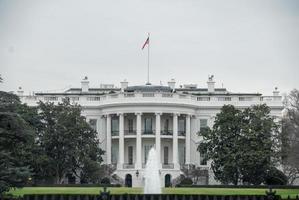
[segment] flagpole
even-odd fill
[[[149,61],[150,57],[150,33],[148,33],[148,64],[147,62],[148,66],[148,72],[147,76],[148,74],[147,79],[147,85],[150,85],[149,78],[149,71],[150,59]]]

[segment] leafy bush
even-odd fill
[[[265,184],[270,185],[286,185],[288,180],[286,175],[281,171],[274,167],[270,169],[267,173],[264,179],[265,179]]]
[[[101,184],[109,184],[110,186],[111,182],[110,184],[110,179],[108,177],[104,177],[101,181]]]
[[[187,177],[185,178],[183,178],[180,183],[180,185],[192,185],[193,183],[192,179]]]

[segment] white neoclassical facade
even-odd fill
[[[184,85],[176,88],[174,80],[169,81],[167,86],[153,85],[129,86],[127,81],[123,81],[120,88],[105,84],[97,88],[89,88],[89,82],[87,78],[83,79],[81,83],[81,88],[72,88],[62,93],[36,93],[32,95],[25,95],[21,90],[17,91],[22,101],[33,107],[39,100],[57,102],[66,97],[72,102],[80,104],[83,109],[82,113],[97,132],[101,147],[105,151],[104,162],[115,167],[115,173],[127,186],[139,187],[143,185],[143,179],[145,164],[147,160],[147,155],[151,147],[155,147],[157,152],[160,165],[160,178],[165,187],[182,174],[181,168],[193,164],[209,172],[199,180],[198,184],[217,184],[210,169],[210,162],[205,159],[204,152],[197,152],[198,144],[202,138],[197,135],[201,128],[212,126],[215,117],[223,105],[230,104],[241,109],[257,104],[267,104],[271,109],[271,114],[280,118],[283,107],[282,98],[276,88],[272,96],[263,96],[257,93],[232,93],[223,88],[215,88],[213,77],[208,78],[207,87],[201,88],[194,84]]]

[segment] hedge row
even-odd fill
[[[268,189],[270,187],[272,187],[274,189],[299,189],[299,185],[275,185],[271,186],[267,185],[185,185],[179,184],[175,186],[178,187],[195,188],[257,188],[257,189],[261,188]]]
[[[29,185],[29,184],[25,186],[34,187],[120,187],[123,185],[119,184],[31,184]]]

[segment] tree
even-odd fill
[[[84,177],[89,174],[84,171],[91,168],[89,166],[101,163],[103,151],[99,147],[99,142],[97,138],[97,133],[89,125],[81,114],[81,107],[77,105],[71,105],[68,99],[64,99],[62,103],[58,103],[58,105],[54,105],[54,103],[48,103],[39,102],[39,113],[42,123],[42,127],[39,136],[39,145],[45,157],[49,164],[43,171],[47,174],[54,177],[56,183],[61,183],[66,175],[66,174],[71,173],[78,177],[82,174],[85,174]]]
[[[299,92],[297,89],[293,89],[287,97],[285,103],[286,110],[285,114],[283,118],[282,128],[283,148],[283,158],[284,170],[288,177],[289,184],[293,184],[296,179],[299,178]]]
[[[264,180],[264,175],[271,166],[274,165],[275,159],[272,159],[277,156],[276,135],[271,133],[277,133],[278,127],[274,121],[274,118],[270,116],[270,109],[265,105],[258,105],[248,108],[243,111],[237,109],[231,105],[226,105],[222,107],[221,112],[217,114],[212,129],[208,128],[200,132],[199,135],[203,136],[203,140],[200,144],[198,148],[199,151],[207,151],[207,158],[212,160],[211,167],[215,175],[215,179],[225,184],[231,183],[235,185],[240,183],[261,184]]]
[[[198,134],[203,137],[203,141],[200,144],[198,150],[201,152],[206,152],[207,159],[212,159],[211,167],[214,173],[216,179],[225,184],[232,183],[237,185],[241,178],[239,163],[239,161],[242,156],[242,154],[240,150],[242,146],[240,142],[241,138],[240,128],[239,124],[241,124],[241,111],[237,110],[234,106],[230,105],[226,105],[221,108],[221,112],[216,116],[214,125],[212,129],[206,128]]]
[[[242,156],[239,165],[241,166],[240,171],[242,175],[242,181],[256,185],[258,185],[264,182],[264,174],[272,168],[279,162],[278,158],[279,154],[279,149],[278,130],[279,126],[275,122],[274,117],[270,116],[270,108],[264,104],[262,105],[256,105],[245,109],[242,113],[241,135],[242,139],[241,144],[243,144],[242,151]]]
[[[0,194],[1,194],[7,191],[12,187],[20,187],[24,185],[32,174],[28,160],[31,160],[32,156],[32,149],[34,145],[34,131],[22,116],[22,113],[19,113],[20,106],[26,108],[26,105],[22,105],[18,97],[15,95],[1,91],[0,92]]]

